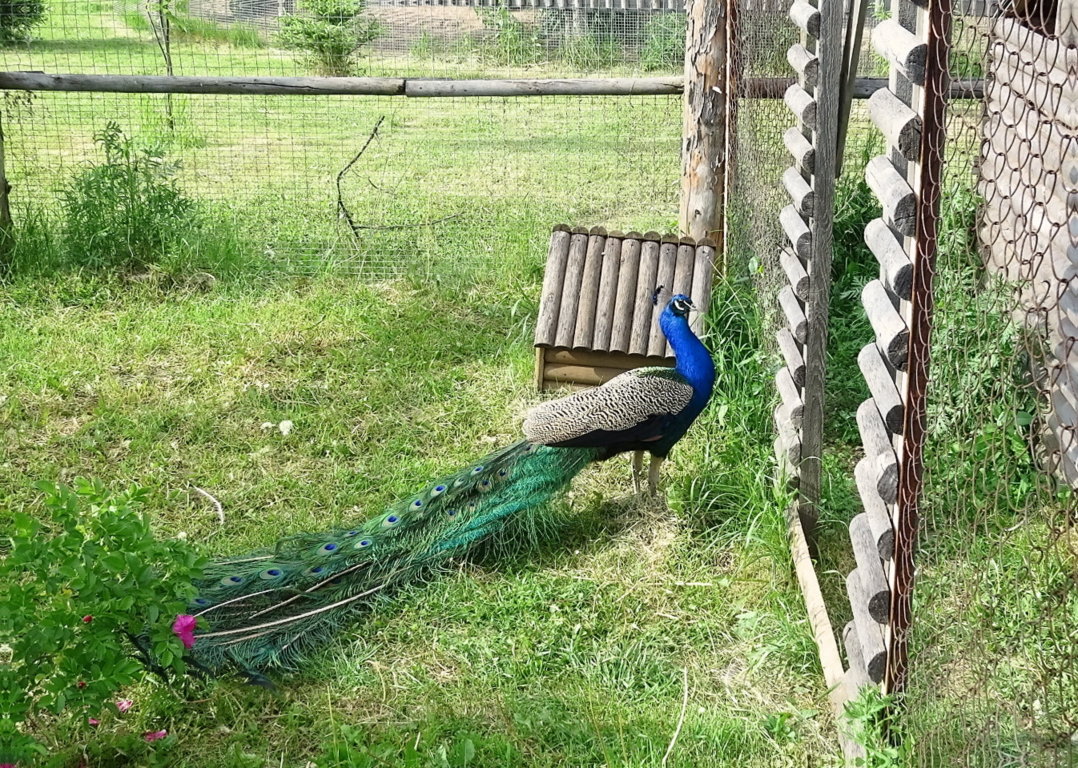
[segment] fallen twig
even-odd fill
[[[338,174],[336,179],[338,212],[343,215],[357,240],[359,240],[359,230],[343,200],[342,181],[345,175],[360,158],[377,135],[379,129],[385,119],[384,115],[379,118],[364,144],[356,154]]]
[[[225,524],[225,518],[223,506],[215,497],[200,487],[192,486],[193,489],[211,502],[215,507],[220,524]]]
[[[661,768],[665,767],[679,737],[684,721],[686,713],[688,700],[688,686],[687,667],[683,667],[683,700],[677,726],[661,762]]]

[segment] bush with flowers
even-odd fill
[[[70,487],[45,483],[38,486],[44,495],[41,511],[14,513],[11,535],[0,536],[0,764],[23,765],[40,758],[47,742],[73,743],[107,718],[119,716],[131,706],[130,700],[118,699],[119,690],[144,678],[149,661],[160,674],[184,674],[184,635],[189,633],[190,617],[181,616],[205,562],[189,544],[176,538],[156,538],[141,507],[147,494],[136,486],[114,494],[96,482],[79,479]],[[164,731],[151,731],[143,737],[164,738]]]

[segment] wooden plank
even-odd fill
[[[608,351],[615,318],[615,303],[617,295],[621,262],[621,251],[622,239],[608,235],[602,255],[594,334],[591,349]]]
[[[662,286],[657,303],[654,305],[647,354],[654,356],[666,354],[667,343],[659,324],[659,319],[665,306],[673,295],[673,285],[676,268],[676,260],[678,244],[677,238],[665,240],[660,244],[659,264],[656,288]]]
[[[1050,38],[1033,30],[1015,18],[998,17],[992,23],[992,39],[1005,45],[1007,49],[1020,55],[1026,63],[1032,64],[1044,71],[1056,69],[1066,72],[1078,70],[1078,48],[1070,47],[1059,39]]]
[[[702,312],[706,312],[711,295],[713,280],[716,268],[715,263],[715,248],[709,242],[705,241],[698,244],[695,251],[695,262],[693,268],[693,279],[690,296]],[[703,332],[703,314],[699,313],[691,316],[690,327],[697,336],[701,336]]]
[[[897,457],[876,402],[871,398],[862,402],[856,413],[856,420],[866,456],[870,460],[874,479],[873,485],[881,499],[886,503],[891,504],[895,502],[897,496],[898,474],[898,466]]]
[[[781,398],[786,417],[790,420],[791,426],[795,429],[800,429],[802,425],[803,413],[803,404],[800,393],[793,380],[791,372],[788,368],[782,367],[776,375],[776,386]]]
[[[867,514],[871,533],[876,545],[877,553],[882,560],[888,560],[893,556],[894,542],[894,533],[892,520],[886,504],[880,495],[877,485],[878,474],[876,461],[867,456],[856,463],[854,473],[856,484],[865,514]]]
[[[671,367],[675,361],[665,357],[654,357],[616,352],[603,352],[578,349],[574,350],[564,349],[548,349],[546,353],[546,362],[551,363],[597,367],[619,368],[627,370],[633,368],[651,366]]]
[[[868,107],[871,120],[880,131],[890,146],[895,148],[907,161],[915,161],[919,160],[922,122],[920,116],[904,103],[888,89],[881,89],[873,94],[868,101]]]
[[[645,240],[641,245],[640,268],[635,297],[633,322],[629,351],[634,354],[646,355],[648,351],[653,315],[652,295],[657,286],[660,244],[653,240]]]
[[[555,344],[560,347],[570,347],[573,343],[583,270],[589,238],[586,232],[574,230],[571,237],[568,258],[563,281]]]
[[[846,578],[847,594],[850,601],[857,638],[865,664],[869,679],[875,683],[880,683],[883,679],[886,667],[886,650],[881,626],[871,616],[868,611],[869,596],[864,593],[861,579],[855,568]]]
[[[793,336],[799,343],[804,344],[807,338],[807,320],[801,305],[790,286],[784,286],[780,291],[778,297],[779,306],[786,318]]]
[[[804,0],[796,0],[791,6],[789,12],[789,17],[801,30],[813,38],[818,38],[820,34],[820,14],[817,9]]]
[[[790,167],[784,173],[782,177],[783,184],[790,196],[795,210],[802,216],[811,216],[814,207],[815,197],[811,186],[806,182],[801,173],[796,167]]]
[[[868,0],[848,0],[845,46],[842,61],[842,71],[840,79],[840,86],[838,124],[838,138],[836,164],[836,178],[841,174],[850,117],[856,84],[856,76],[859,63],[864,29],[867,12]]]
[[[555,342],[563,285],[568,258],[571,235],[568,231],[554,230],[551,235],[549,249],[540,302],[540,309],[535,332],[535,345],[551,345]]]
[[[591,230],[581,276],[580,292],[575,325],[573,347],[589,348],[593,342],[595,325],[599,283],[602,265],[602,257],[606,239],[605,233],[600,230]]]
[[[872,280],[865,285],[862,291],[862,303],[876,336],[877,343],[893,367],[899,370],[906,370],[909,341],[909,334],[906,325],[882,282],[878,280]]]
[[[545,381],[557,383],[573,382],[591,386],[599,385],[608,381],[618,374],[623,373],[623,369],[615,368],[573,365],[558,363],[552,363],[548,361],[545,370]]]
[[[870,615],[877,623],[884,624],[888,622],[890,603],[890,592],[888,583],[866,513],[861,513],[852,519],[849,528],[850,539],[857,567],[856,571],[861,579],[863,592],[868,597],[867,606]]]
[[[819,59],[798,42],[787,50],[787,61],[800,78],[802,86],[806,88],[813,88],[817,85],[819,74]]]
[[[815,130],[817,123],[817,108],[816,101],[799,84],[794,83],[786,90],[783,98],[787,106],[800,121],[804,127],[810,130]]]
[[[807,140],[801,130],[795,127],[790,127],[783,135],[784,144],[802,171],[809,174],[813,174],[815,162],[815,150],[811,143]]]
[[[913,236],[916,231],[916,196],[909,184],[886,157],[879,156],[874,158],[868,163],[865,173],[866,180],[882,206],[885,219],[897,232],[905,236]]]
[[[843,643],[846,653],[848,668],[845,680],[848,693],[851,697],[857,697],[861,689],[874,685],[868,676],[867,670],[861,650],[860,643],[857,637],[854,622],[850,620],[843,629]]]
[[[820,82],[814,92],[817,100],[816,131],[813,144],[817,147],[812,216],[813,254],[807,265],[810,282],[810,295],[804,306],[807,325],[804,352],[806,375],[803,398],[805,407],[802,434],[802,461],[799,494],[799,514],[808,536],[813,536],[821,496],[825,386],[832,255],[832,230],[834,215],[834,183],[837,165],[839,99],[843,38],[843,5],[837,0],[820,2],[821,34],[814,51],[820,60]]]
[[[630,348],[634,317],[641,306],[635,303],[639,273],[641,250],[642,244],[638,236],[634,237],[630,232],[622,242],[620,256],[619,277],[613,313],[614,320],[609,347],[611,351],[628,352]]]
[[[534,385],[538,391],[543,391],[544,387],[545,374],[545,355],[548,350],[544,347],[536,346],[535,350]]]
[[[885,221],[879,218],[871,221],[866,227],[864,237],[865,242],[876,258],[880,266],[882,281],[891,293],[904,300],[909,300],[912,288],[912,263],[901,244]]]
[[[898,69],[913,84],[920,85],[924,84],[925,66],[927,55],[927,44],[905,29],[895,20],[889,19],[876,24],[871,37],[873,47],[880,55]]]
[[[805,221],[792,205],[788,205],[780,211],[780,224],[790,242],[795,254],[804,262],[811,258],[812,252],[812,239],[811,232]]]
[[[799,388],[803,387],[805,372],[804,361],[799,346],[788,327],[784,326],[776,334],[777,343],[793,382]]]
[[[675,268],[673,282],[672,295],[681,294],[691,296],[693,272],[695,264],[695,249],[691,240],[687,242],[683,241],[678,245],[675,260]],[[667,342],[666,347],[666,355],[670,356],[674,354],[671,346]]]
[[[713,0],[686,0],[685,73],[683,107],[682,176],[679,225],[685,234],[695,239],[712,236],[718,244],[723,242],[722,226],[725,203],[727,97],[725,91],[727,52],[727,43],[724,5]]]
[[[780,264],[789,281],[795,295],[803,301],[809,298],[809,278],[800,259],[799,260],[790,249],[782,248],[779,257]]]

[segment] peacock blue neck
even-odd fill
[[[690,384],[694,390],[694,395],[686,411],[692,411],[692,419],[703,409],[711,395],[715,380],[715,369],[710,353],[691,329],[686,316],[676,314],[668,306],[660,318],[660,327],[673,349],[676,359],[676,369]]]

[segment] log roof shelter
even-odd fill
[[[552,231],[535,335],[536,357],[535,383],[540,390],[564,386],[595,386],[626,370],[649,365],[674,365],[673,353],[659,329],[658,318],[671,295],[688,294],[699,307],[706,307],[710,299],[714,270],[715,246],[707,238],[699,242],[671,235],[608,232],[601,228],[586,229],[557,226]],[[693,331],[700,335],[703,319],[697,314],[691,320]]]

